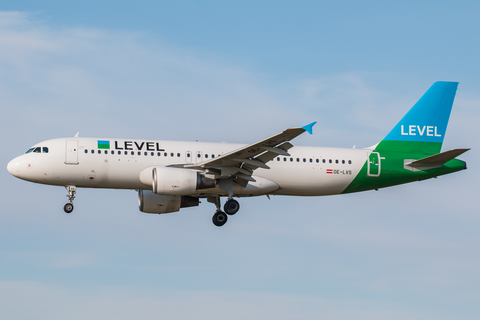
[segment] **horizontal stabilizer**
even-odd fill
[[[454,149],[447,151],[431,156],[418,160],[405,160],[405,165],[404,165],[406,169],[414,169],[423,170],[442,166],[442,165],[471,149],[469,148],[460,148],[458,149]]]

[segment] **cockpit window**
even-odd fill
[[[42,153],[42,149],[43,151],[43,153],[48,153],[49,151],[48,147],[33,147],[29,149],[28,149],[26,153],[26,154],[29,153],[33,152],[34,153]]]

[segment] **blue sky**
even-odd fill
[[[291,127],[318,121],[313,135],[303,135],[294,141],[297,145],[367,147],[380,141],[435,80],[460,81],[443,148],[473,147],[461,157],[470,165],[466,171],[436,179],[370,192],[341,196],[309,198],[282,197],[243,199],[241,211],[220,229],[210,223],[214,207],[205,201],[198,207],[163,216],[139,213],[135,191],[79,189],[74,214],[64,215],[65,189],[22,182],[1,170],[0,261],[0,313],[8,319],[126,319],[136,318],[211,319],[387,319],[478,319],[480,279],[478,168],[479,77],[479,6],[474,2],[423,1],[395,3],[376,1],[323,3],[319,2],[251,1],[232,3],[217,1],[164,2],[64,1],[3,2],[0,8],[0,132],[4,138],[0,155],[3,165],[41,140],[74,135],[78,130],[82,136],[240,142],[251,143]]]

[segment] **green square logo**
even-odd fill
[[[108,141],[103,140],[99,140],[97,141],[98,147],[98,149],[110,149],[110,142]]]

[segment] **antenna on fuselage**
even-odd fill
[[[77,137],[79,136],[79,132],[77,132],[74,137],[78,138]]]

